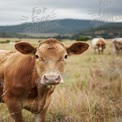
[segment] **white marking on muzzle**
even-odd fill
[[[55,85],[60,84],[64,82],[62,76],[56,73],[52,72],[50,73],[44,74],[41,79],[40,83],[44,85]]]

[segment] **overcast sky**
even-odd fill
[[[48,20],[59,19],[69,18],[76,19],[85,19],[98,20],[102,20],[107,22],[111,21],[122,22],[122,0],[59,0],[61,1],[57,0],[1,0],[0,3],[0,25],[13,25],[22,23],[27,22],[39,22]]]

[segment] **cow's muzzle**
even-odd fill
[[[49,74],[44,74],[42,78],[42,84],[47,85],[56,85],[62,83],[63,83],[63,79],[62,79],[61,75],[60,75],[56,73],[47,73]]]

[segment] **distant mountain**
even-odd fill
[[[71,19],[61,19],[63,20],[58,20],[46,21],[35,23],[26,23],[18,25],[8,26],[0,26],[0,33],[6,33],[11,35],[17,33],[15,34],[27,35],[31,36],[40,37],[46,34],[47,35],[51,36],[52,35],[56,36],[57,35],[61,35],[76,34],[80,33],[85,34],[90,34],[94,32],[94,33],[100,31],[100,30],[104,30],[104,32],[110,32],[114,31],[118,32],[122,31],[122,23],[104,23],[100,21],[83,20]],[[99,27],[94,25],[97,24],[95,25],[103,23],[101,24],[104,24]]]
[[[51,33],[66,34],[76,33],[84,30],[92,28],[94,25],[93,26],[90,22],[92,21],[88,20],[83,20],[67,19],[63,19],[61,20],[57,20],[47,21],[36,23],[27,23],[18,25],[10,26],[0,26],[0,32],[15,33]]]

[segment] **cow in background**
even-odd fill
[[[116,54],[118,54],[122,53],[122,38],[115,38],[112,40],[113,44]]]
[[[106,43],[105,39],[101,38],[94,38],[92,41],[92,45],[94,49],[94,53],[97,53],[98,51],[98,54],[103,54],[103,52],[106,47]],[[97,50],[97,51],[96,52],[96,50]]]
[[[2,98],[3,102],[5,102],[8,108],[10,114],[14,121],[15,122],[24,122],[22,114],[22,110],[23,108],[35,114],[35,122],[45,122],[45,118],[48,107],[50,103],[51,97],[51,96],[57,84],[63,83],[63,80],[62,75],[64,71],[65,61],[66,61],[68,56],[73,55],[77,55],[82,53],[87,50],[89,46],[88,45],[87,43],[80,42],[76,42],[71,45],[72,46],[67,47],[65,46],[60,42],[55,39],[50,38],[52,39],[47,39],[47,40],[40,43],[37,48],[32,46],[32,45],[27,42],[20,42],[15,44],[15,47],[17,51],[8,55],[9,56],[3,55],[1,52],[0,56],[4,57],[5,56],[4,61],[2,57],[0,61],[1,63],[0,68],[0,90],[2,90],[0,94],[2,94]],[[2,84],[5,86],[1,88]]]

